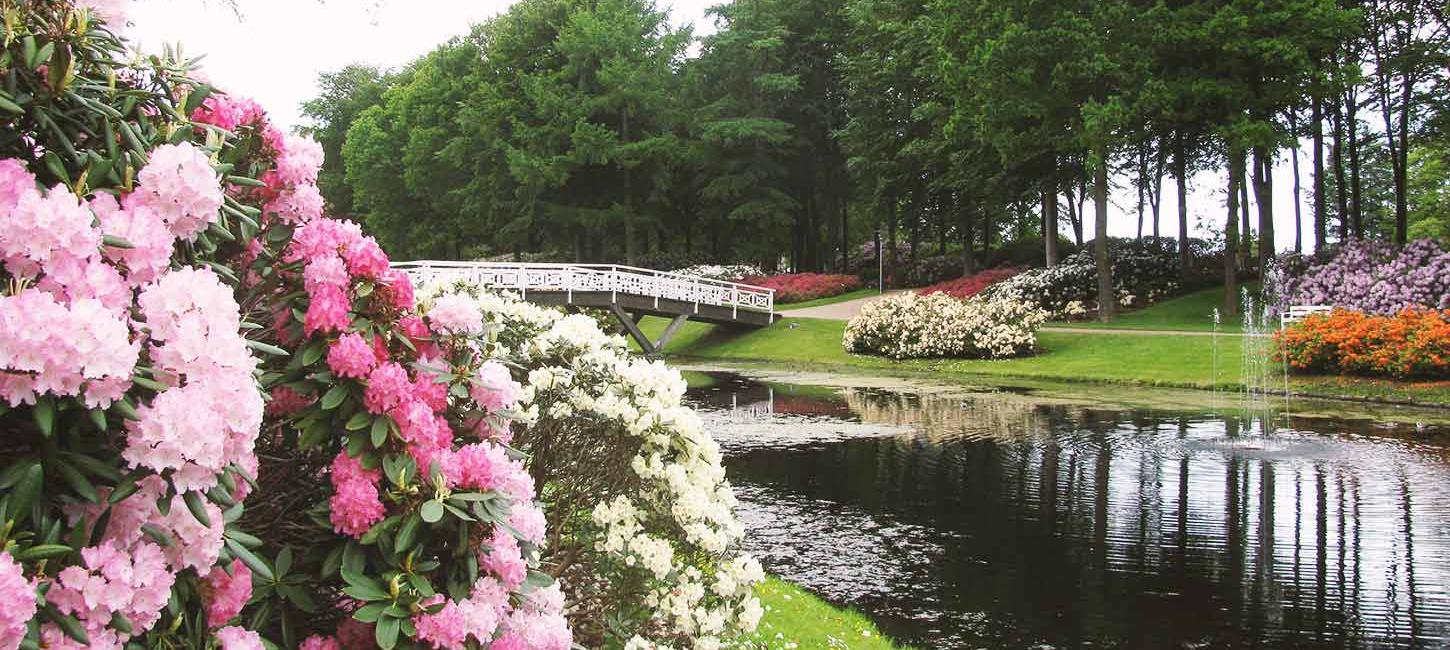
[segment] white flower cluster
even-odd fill
[[[736,551],[745,531],[734,514],[736,501],[722,466],[719,448],[694,411],[681,403],[687,386],[680,373],[661,363],[630,355],[623,337],[606,335],[590,316],[570,315],[509,298],[463,289],[464,294],[472,293],[491,335],[479,344],[496,346],[494,353],[515,359],[528,370],[520,405],[532,427],[575,435],[612,436],[610,444],[624,447],[633,488],[622,494],[599,495],[589,513],[592,526],[576,533],[593,539],[588,544],[606,560],[598,573],[613,585],[643,585],[629,603],[618,603],[620,612],[630,610],[623,605],[642,603],[649,609],[626,648],[721,648],[733,638],[754,630],[762,611],[752,591],[765,578],[759,562]],[[550,513],[550,521],[566,521],[566,515]],[[576,459],[576,466],[587,465],[589,459]]]
[[[858,315],[846,325],[843,346],[850,352],[880,354],[893,358],[948,357],[1002,358],[1029,354],[1035,346],[1037,330],[1049,315],[1033,301],[1009,297],[959,299],[943,294],[919,295],[913,293],[903,293],[866,304]]]
[[[732,281],[747,277],[757,277],[766,275],[759,266],[747,264],[720,265],[714,264],[702,264],[674,270],[671,273],[717,280]]]

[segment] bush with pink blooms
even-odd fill
[[[916,291],[917,294],[926,295],[940,293],[961,299],[972,297],[989,286],[1012,277],[1022,272],[1022,269],[1013,268],[1009,267],[982,271],[971,275],[938,283]]]
[[[781,274],[766,276],[750,276],[740,279],[740,282],[763,287],[775,290],[775,304],[786,304],[811,300],[839,295],[860,288],[862,282],[855,275],[807,273]]]

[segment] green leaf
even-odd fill
[[[105,432],[108,428],[105,411],[99,408],[93,408],[88,411],[88,414],[92,422],[99,431]]]
[[[46,396],[38,399],[32,411],[32,416],[34,421],[44,436],[51,437],[54,431],[55,407],[54,401]]]
[[[73,616],[61,613],[52,605],[46,605],[41,611],[42,616],[56,625],[70,638],[89,647],[90,642],[85,630],[79,621]]]
[[[352,416],[346,423],[344,428],[349,431],[357,431],[369,425],[372,415],[364,411],[360,411]]]
[[[123,249],[133,249],[134,245],[127,240],[118,236],[109,234],[105,234],[103,237],[103,245]]]
[[[274,581],[274,574],[268,565],[251,551],[235,540],[228,537],[225,541],[227,549],[253,571],[257,575],[266,581],[270,582]]]
[[[204,498],[201,494],[193,491],[183,492],[183,499],[188,509],[196,520],[205,527],[212,526],[209,514],[206,510]]]
[[[263,342],[252,340],[247,340],[248,347],[270,355],[283,357],[290,356],[290,353],[283,349]]]
[[[373,420],[370,432],[370,439],[374,448],[381,448],[388,438],[389,428],[386,416],[380,416]]]
[[[401,619],[389,617],[384,617],[379,620],[375,629],[375,639],[382,650],[392,650],[396,645],[399,635],[401,623]]]
[[[321,407],[325,410],[332,410],[338,407],[348,394],[347,387],[343,384],[339,383],[331,388],[323,397],[321,401]]]
[[[62,478],[77,494],[87,501],[94,503],[99,502],[99,496],[93,484],[79,471],[68,463],[55,458],[51,463]]]
[[[18,483],[12,495],[9,508],[10,514],[17,523],[23,521],[31,515],[31,507],[40,492],[43,481],[43,469],[40,461],[32,461],[31,465],[25,471]]]
[[[290,547],[284,547],[278,554],[275,561],[276,572],[277,578],[285,577],[291,567],[293,560],[293,553]]]
[[[394,541],[394,549],[400,553],[409,550],[417,540],[418,532],[422,522],[418,514],[414,513],[410,513],[405,519]]]
[[[317,363],[322,358],[326,351],[325,346],[321,341],[312,341],[304,350],[301,358],[303,366],[311,366]]]
[[[444,512],[443,504],[435,500],[431,500],[423,504],[420,510],[421,519],[428,523],[435,523],[442,519]]]
[[[21,551],[15,555],[16,559],[22,561],[31,561],[47,559],[63,556],[72,552],[72,547],[59,544],[40,544]]]
[[[383,611],[392,605],[387,602],[375,602],[362,606],[355,612],[353,616],[356,620],[367,623],[373,623],[377,621]]]

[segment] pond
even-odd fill
[[[1400,416],[1401,422],[1267,410],[1114,405],[1093,394],[1063,398],[1034,391],[918,390],[898,382],[890,389],[767,383],[731,373],[692,373],[691,399],[724,449],[750,548],[768,570],[873,618],[890,637],[919,648],[1450,648],[1450,445],[1450,427]]]

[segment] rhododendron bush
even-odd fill
[[[810,273],[797,273],[766,276],[748,276],[740,278],[740,282],[763,287],[775,290],[775,300],[777,304],[799,302],[838,295],[860,288],[861,284],[860,279],[853,275]]]
[[[739,534],[714,446],[678,404],[679,387],[628,361],[621,343],[564,357],[569,330],[593,328],[588,317],[557,317],[560,331],[507,320],[470,295],[445,295],[417,307],[411,282],[357,224],[325,218],[315,179],[323,157],[316,142],[280,133],[256,103],[216,91],[164,56],[130,68],[105,20],[116,18],[114,2],[97,9],[53,0],[31,4],[6,26],[12,79],[66,86],[18,116],[0,111],[7,128],[21,130],[0,162],[0,416],[6,431],[0,494],[0,647],[301,648],[464,648],[564,650],[574,644],[559,576],[586,580],[569,592],[587,618],[584,640],[647,647],[657,641],[711,648],[752,625],[760,610],[748,594],[760,567],[730,553]],[[561,492],[594,458],[550,452],[549,442],[596,434],[602,439],[634,440],[640,464],[628,489],[592,511],[561,510],[561,524],[549,527],[537,496]],[[35,79],[29,52],[64,32],[75,64],[70,76]],[[581,418],[559,428],[559,398],[542,386],[563,386],[589,377],[594,410],[565,393]],[[45,112],[79,107],[92,111],[56,129],[36,128]],[[541,369],[571,378],[544,384]]]
[[[715,648],[740,633],[752,631],[762,612],[752,588],[764,577],[759,563],[737,551],[743,530],[733,514],[734,496],[722,470],[720,451],[693,410],[681,404],[686,385],[680,374],[661,363],[629,355],[624,338],[605,334],[587,315],[569,315],[466,286],[433,287],[430,313],[469,305],[484,321],[476,347],[511,356],[521,367],[524,380],[520,408],[528,412],[529,426],[519,428],[517,443],[531,452],[530,471],[538,485],[546,485],[546,508],[554,517],[545,547],[546,562],[563,575],[576,631],[591,648],[611,639],[633,648],[680,647]]]
[[[1006,297],[958,299],[942,293],[926,295],[907,292],[868,302],[857,316],[847,323],[842,344],[848,352],[878,354],[897,359],[930,357],[1004,358],[1030,354],[1035,347],[1037,330],[1048,316],[1035,302]]]
[[[993,284],[1010,278],[1022,272],[1022,269],[1012,268],[1005,268],[985,270],[971,275],[935,284],[922,289],[916,292],[926,295],[939,293],[962,299],[972,297]]]
[[[1450,377],[1450,310],[1433,310],[1410,308],[1389,317],[1336,308],[1331,314],[1311,315],[1276,333],[1279,356],[1296,370],[1416,379],[1437,379]]]
[[[1290,256],[1285,258],[1277,293],[1281,305],[1327,305],[1381,315],[1393,315],[1407,308],[1434,309],[1450,309],[1450,253],[1433,240],[1416,240],[1401,248],[1371,241],[1348,242],[1321,256]]]

